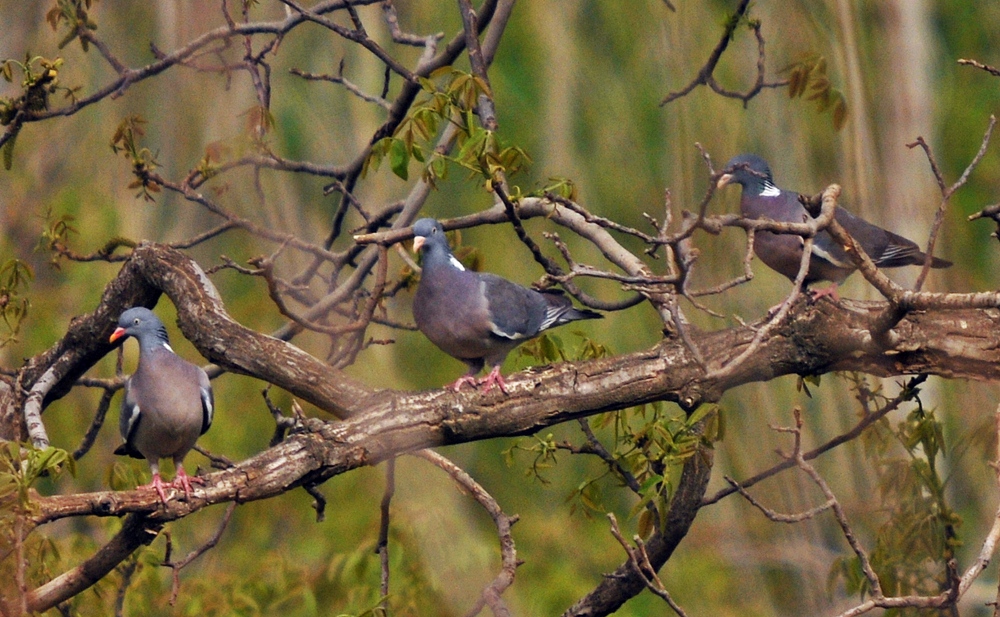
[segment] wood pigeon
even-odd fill
[[[152,472],[152,483],[137,488],[156,490],[162,502],[166,503],[164,488],[181,488],[189,499],[193,483],[204,483],[200,478],[187,476],[182,461],[199,437],[207,431],[213,419],[214,403],[212,387],[205,371],[175,354],[169,345],[167,332],[161,320],[151,311],[142,307],[135,307],[122,312],[116,329],[110,337],[110,343],[129,336],[135,337],[139,345],[139,358],[137,370],[126,381],[120,416],[120,431],[125,442],[114,453],[147,460]],[[158,461],[163,458],[172,458],[177,473],[173,482],[164,484],[160,476]]]
[[[496,385],[506,394],[506,385],[500,373],[500,366],[505,358],[516,346],[550,328],[578,320],[602,318],[598,312],[573,307],[571,301],[558,290],[537,291],[520,286],[496,275],[469,271],[452,254],[442,227],[436,220],[426,218],[417,221],[413,226],[415,251],[423,251],[423,269],[412,307],[414,319],[419,330],[444,352],[469,365],[469,372],[451,385],[456,392],[466,383],[484,386],[484,393]],[[490,373],[480,381],[474,377],[487,363],[492,366]]]
[[[797,193],[780,189],[774,184],[771,171],[766,161],[755,154],[741,154],[731,159],[725,166],[726,173],[718,180],[718,189],[734,182],[742,186],[741,213],[745,218],[800,223],[806,221],[810,216],[800,201]],[[861,246],[877,266],[886,268],[924,264],[925,255],[913,241],[871,224],[838,205],[834,218]],[[812,292],[815,299],[827,294],[838,300],[837,286],[857,269],[848,253],[825,231],[820,231],[814,239],[808,272],[804,281],[805,285],[818,281],[832,281],[833,285],[825,290]],[[764,264],[794,281],[799,271],[804,241],[801,236],[761,231],[755,235],[754,251]],[[943,268],[951,266],[951,262],[935,257],[931,261],[931,268]]]

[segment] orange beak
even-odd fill
[[[426,237],[422,236],[415,236],[413,243],[413,251],[418,252],[423,245],[424,245],[426,241]]]
[[[121,337],[125,335],[125,329],[119,326],[112,334],[109,339],[109,342],[114,342],[121,338]]]
[[[731,174],[723,174],[719,179],[717,183],[717,189],[721,189],[728,185],[731,181],[734,175]]]

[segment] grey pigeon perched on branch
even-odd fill
[[[467,364],[470,371],[450,386],[457,392],[463,384],[483,385],[486,392],[496,384],[506,394],[506,385],[500,373],[500,365],[511,350],[547,329],[577,320],[601,318],[599,313],[574,307],[569,299],[557,290],[537,291],[523,287],[493,274],[468,271],[452,253],[442,227],[436,220],[426,218],[417,221],[413,226],[415,251],[423,251],[423,269],[413,304],[414,319],[421,332],[443,351]],[[474,377],[487,363],[493,368],[481,381]]]
[[[114,453],[147,460],[152,472],[152,483],[138,488],[152,488],[166,504],[165,488],[179,488],[190,498],[191,482],[202,483],[201,479],[188,476],[182,463],[185,456],[210,426],[213,418],[214,402],[211,384],[205,371],[175,354],[169,345],[166,329],[160,319],[147,308],[137,307],[122,312],[116,329],[110,337],[110,343],[129,336],[136,338],[139,345],[139,360],[137,370],[126,381],[120,419],[120,431],[125,442]],[[160,476],[158,461],[163,458],[172,458],[176,472],[174,482],[164,483]]]
[[[742,185],[741,212],[744,217],[752,219],[770,219],[778,222],[803,223],[810,216],[800,201],[798,193],[779,189],[774,183],[771,171],[766,161],[755,154],[741,154],[731,159],[724,168],[727,172],[718,180],[718,189],[732,183]],[[877,266],[887,268],[923,264],[926,256],[913,241],[871,224],[839,206],[835,212],[835,220],[856,240]],[[825,290],[813,292],[814,299],[827,294],[838,300],[837,286],[857,269],[848,253],[824,230],[815,237],[808,271],[804,281],[805,285],[818,281],[831,281],[834,285]],[[767,266],[794,281],[799,271],[804,243],[801,236],[760,231],[755,235],[754,252]],[[943,268],[951,266],[951,262],[935,257],[931,261],[931,268]]]

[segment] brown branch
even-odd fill
[[[644,543],[645,562],[648,566],[647,571],[657,572],[669,558],[687,532],[696,515],[710,476],[712,465],[712,450],[700,447],[685,462],[662,528],[655,531]],[[563,617],[587,617],[612,614],[627,600],[647,588],[644,578],[636,573],[630,561],[626,560],[612,573],[604,577],[595,589],[564,612]]]
[[[661,107],[688,94],[700,85],[706,85],[714,81],[712,76],[722,56],[732,39],[736,29],[744,18],[750,4],[750,0],[741,0],[735,11],[728,19],[722,36],[706,62],[699,71],[695,78],[687,85],[679,90],[669,93],[660,103]],[[761,42],[760,53],[763,56],[763,47]]]
[[[818,447],[803,454],[804,460],[813,460],[822,454],[842,445],[853,441],[868,428],[889,413],[898,409],[900,405],[909,399],[907,393],[926,381],[928,375],[919,375],[908,380],[903,392],[881,408],[873,412],[868,410],[853,428],[835,437]],[[720,489],[717,493],[701,502],[703,507],[713,504],[738,491],[738,487],[744,489],[748,488],[783,471],[795,466],[794,461],[785,460],[729,488]]]
[[[172,569],[172,583],[171,594],[168,604],[173,607],[180,591],[180,582],[179,575],[181,570],[209,550],[215,547],[220,540],[238,504],[234,502],[229,505],[213,536],[201,546],[191,552],[180,561],[171,561],[169,558],[159,565]]]
[[[118,388],[107,388],[103,393],[99,402],[93,421],[82,439],[80,444],[71,455],[74,460],[78,460],[84,456],[92,446],[101,427],[102,427],[113,396]]]
[[[794,435],[794,449],[789,458],[794,461],[795,465],[810,477],[823,493],[827,501],[823,508],[828,507],[832,510],[845,538],[857,557],[861,568],[869,584],[871,594],[877,598],[884,597],[880,581],[871,564],[869,556],[856,537],[839,502],[829,486],[812,465],[807,462],[803,456],[801,445],[802,428],[803,424],[801,410],[796,407],[793,411],[795,422],[795,426],[778,430],[789,432]]]
[[[389,566],[389,554],[388,550],[390,518],[390,505],[395,492],[395,475],[396,459],[391,457],[386,463],[386,483],[380,506],[380,520],[378,541],[375,552],[379,555],[381,572],[380,592],[383,599],[380,605],[383,611],[388,612],[389,580],[390,573]]]
[[[496,527],[500,542],[501,562],[501,571],[497,576],[483,591],[473,608],[466,613],[466,617],[473,617],[481,612],[483,606],[489,606],[496,617],[509,617],[511,613],[502,600],[501,595],[513,583],[516,569],[520,564],[516,557],[514,542],[511,533],[511,527],[518,520],[517,516],[509,516],[503,512],[496,500],[479,484],[463,470],[448,459],[433,451],[424,449],[413,455],[422,458],[443,470],[466,492],[471,495],[492,518]]]
[[[621,532],[616,518],[613,513],[608,513],[607,516],[610,522],[612,534],[626,552],[629,564],[635,574],[641,578],[646,588],[659,597],[666,601],[679,617],[686,617],[686,613],[672,598],[660,579],[656,571],[651,564],[643,542],[639,536],[635,536],[636,547],[632,547],[625,539]]]
[[[817,515],[833,507],[833,501],[828,500],[822,504],[805,511],[792,514],[785,514],[779,513],[763,505],[757,500],[742,486],[730,477],[726,476],[723,478],[742,496],[752,505],[762,512],[770,521],[785,523],[796,523],[811,519]]]
[[[984,64],[975,60],[969,59],[958,59],[957,63],[961,65],[965,65],[974,67],[985,71],[995,76],[1000,77],[1000,70],[992,66]]]
[[[155,522],[142,515],[134,514],[126,517],[122,527],[116,535],[90,558],[75,568],[66,572],[28,593],[26,598],[27,610],[41,613],[78,594],[103,578],[141,546],[150,543],[156,536],[162,527],[162,522]]]
[[[487,92],[479,95],[477,102],[477,109],[481,124],[487,131],[496,131],[498,127],[487,66],[479,41],[479,32],[477,26],[476,15],[469,0],[458,0],[458,4],[464,31],[467,50],[472,72],[486,86]]]
[[[922,269],[914,285],[914,290],[919,291],[928,276],[933,258],[933,253],[950,197],[967,182],[971,174],[985,155],[996,121],[995,116],[991,115],[988,126],[982,139],[980,147],[977,153],[961,175],[951,186],[946,187],[944,180],[929,146],[922,137],[918,137],[915,143],[907,144],[908,149],[919,146],[924,150],[942,194],[942,200],[936,212],[925,250],[926,256]]]

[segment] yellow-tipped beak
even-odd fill
[[[413,243],[413,251],[418,252],[423,245],[424,245],[426,241],[426,237],[422,236],[415,236]]]
[[[728,185],[733,179],[733,174],[723,174],[719,179],[717,183],[717,189],[721,189]]]
[[[120,338],[125,335],[125,329],[119,326],[112,334],[109,339],[109,342],[115,342]]]

